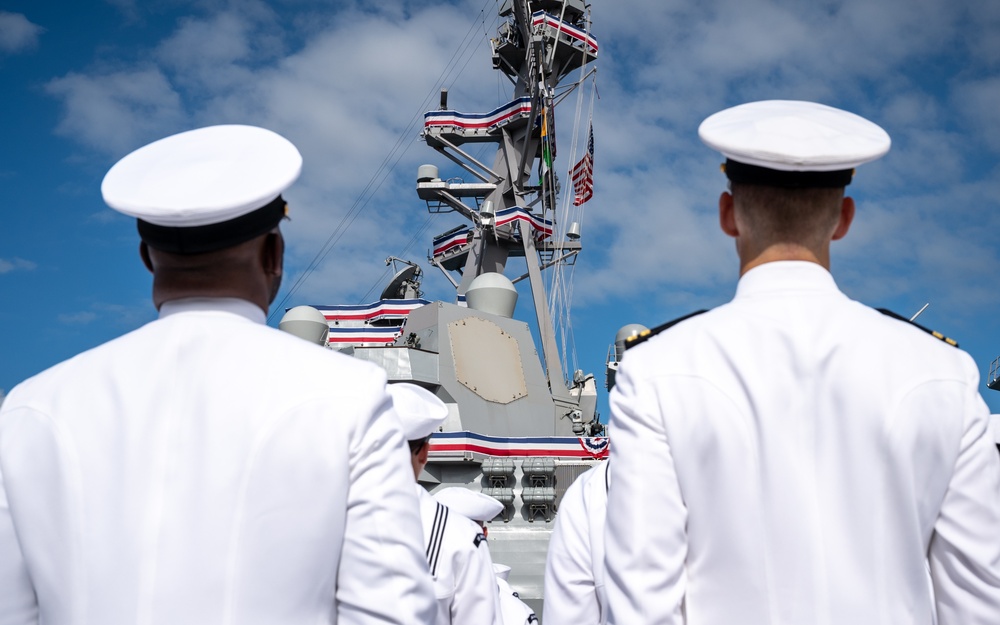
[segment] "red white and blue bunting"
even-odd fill
[[[425,129],[459,129],[465,131],[476,131],[481,130],[492,131],[507,124],[516,119],[527,118],[531,112],[531,96],[523,96],[485,114],[474,114],[462,113],[453,110],[433,111],[425,113]]]
[[[451,234],[446,234],[433,239],[433,256],[439,256],[451,250],[467,245],[469,241],[469,237],[471,233],[471,228],[467,228],[458,232]]]
[[[358,346],[381,346],[393,344],[402,331],[402,326],[377,327],[369,326],[360,326],[356,327],[330,327],[328,338],[328,344],[337,347],[342,347],[348,344]]]
[[[532,26],[537,28],[541,26],[551,31],[564,34],[568,36],[575,41],[583,44],[592,55],[596,56],[598,52],[598,45],[595,39],[589,35],[583,30],[559,20],[559,18],[543,11],[537,11],[532,14]]]
[[[533,228],[536,234],[536,239],[541,239],[553,235],[553,222],[539,217],[521,207],[512,207],[497,211],[496,216],[495,226],[499,227],[517,222],[524,223]]]
[[[609,441],[608,437],[522,437],[508,438],[488,436],[471,432],[434,433],[430,440],[429,457],[434,459],[464,458],[468,453],[500,457],[521,457],[542,456],[595,459],[606,458],[608,454]]]
[[[329,323],[334,324],[341,321],[364,321],[368,322],[385,319],[405,319],[411,311],[424,305],[432,303],[428,300],[417,298],[413,299],[387,299],[363,305],[349,305],[313,306],[322,313]]]

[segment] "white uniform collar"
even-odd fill
[[[739,280],[736,291],[736,297],[745,297],[769,292],[797,290],[840,292],[833,277],[828,270],[816,263],[807,261],[773,261],[755,267],[746,272]]]
[[[253,322],[262,324],[266,324],[266,313],[256,305],[246,300],[235,298],[184,298],[165,302],[161,306],[159,313],[161,319],[174,314],[189,312],[203,312],[208,311],[225,312],[243,317]]]

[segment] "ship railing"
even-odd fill
[[[988,378],[988,388],[995,390],[1000,390],[1000,356],[999,356],[993,360],[990,367]]]

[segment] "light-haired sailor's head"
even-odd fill
[[[888,152],[891,144],[890,136],[879,126],[853,113],[813,102],[786,100],[768,100],[743,104],[715,113],[703,121],[698,130],[702,142],[726,156],[724,171],[731,182],[789,188],[844,187],[851,183],[855,167],[879,158]]]
[[[138,149],[124,157],[107,172],[101,188],[105,202],[113,209],[136,218],[141,240],[154,249],[177,254],[196,254],[210,252],[237,245],[273,230],[287,214],[287,206],[281,194],[295,182],[302,169],[302,157],[293,144],[273,131],[247,125],[218,125],[193,130],[166,137]]]

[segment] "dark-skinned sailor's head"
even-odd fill
[[[249,300],[266,311],[276,295],[282,278],[284,245],[279,226],[288,210],[282,193],[291,186],[301,173],[302,157],[292,143],[270,130],[246,125],[220,125],[197,129],[166,137],[128,154],[109,170],[102,184],[102,194],[109,207],[137,219],[142,261],[154,275],[153,294],[157,309],[165,301],[193,297],[234,297]]]

